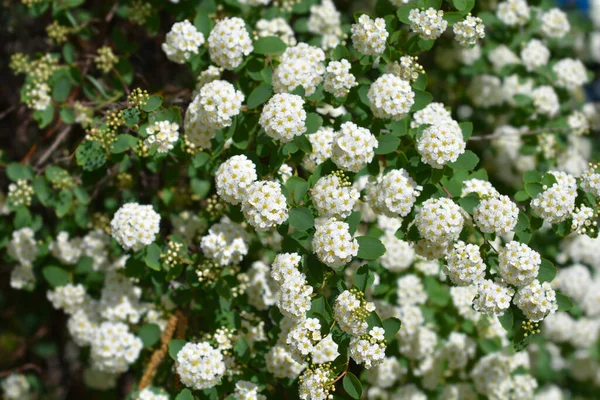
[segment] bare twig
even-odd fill
[[[67,125],[56,137],[54,141],[50,147],[46,150],[38,160],[36,164],[36,169],[42,166],[52,154],[61,143],[66,139],[72,128],[72,125]]]
[[[519,136],[527,136],[534,135],[551,132],[569,131],[573,129],[569,127],[551,127],[549,128],[544,128],[528,131],[522,133],[518,133]],[[476,141],[491,140],[495,139],[500,138],[505,135],[500,132],[497,133],[479,136],[473,136],[469,138],[469,141]]]

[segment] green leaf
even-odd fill
[[[20,164],[15,162],[16,163],[10,163],[6,168],[6,174],[9,179],[15,182],[19,180],[33,180],[33,169],[29,166]]]
[[[537,278],[541,282],[551,282],[555,277],[557,272],[556,268],[552,262],[542,257],[540,268],[539,266],[539,272]]]
[[[258,54],[267,55],[275,55],[283,53],[287,47],[285,43],[278,37],[272,36],[267,37],[262,37],[254,42],[254,53]]]
[[[428,92],[420,90],[415,90],[415,98],[414,103],[411,109],[412,112],[417,111],[422,109],[432,102],[433,98],[432,94]]]
[[[33,185],[34,191],[38,199],[44,206],[48,207],[51,197],[51,190],[45,178],[40,176],[33,181]]]
[[[288,221],[290,225],[301,231],[306,231],[314,226],[314,219],[312,213],[307,208],[303,207],[292,208],[289,212],[289,217]]]
[[[67,189],[62,189],[59,193],[55,211],[57,216],[61,218],[68,214],[71,208],[73,199],[73,194],[71,190]]]
[[[347,372],[344,377],[342,384],[344,389],[349,396],[354,399],[360,399],[362,395],[362,387],[361,383],[357,377],[351,372]]]
[[[396,318],[392,317],[383,321],[383,327],[385,331],[385,339],[387,342],[391,342],[394,338],[397,332],[400,330],[401,326],[401,321]]]
[[[180,393],[176,396],[175,400],[193,400],[195,399],[192,393],[189,389],[184,389],[179,392]]]
[[[64,286],[70,283],[70,278],[69,273],[65,270],[57,266],[48,266],[43,268],[42,274],[51,287],[56,288],[54,287]]]
[[[419,48],[424,51],[426,51],[431,50],[434,44],[435,44],[435,40],[425,40],[421,38],[419,38],[418,43]]]
[[[74,46],[70,43],[66,43],[63,47],[62,52],[63,58],[66,62],[68,64],[72,64],[75,60],[75,51]]]
[[[203,152],[199,152],[194,155],[194,156],[192,160],[192,165],[196,168],[200,168],[207,164],[208,163],[210,159],[210,155],[207,153]]]
[[[412,23],[409,19],[409,15],[411,10],[417,6],[413,5],[404,5],[400,7],[399,7],[397,11],[397,15],[399,20],[405,24],[409,25]]]
[[[427,276],[424,280],[425,289],[428,295],[428,300],[433,304],[437,306],[444,307],[449,303],[450,299],[450,295],[446,287],[440,284],[437,279],[432,276]]]
[[[162,97],[157,95],[152,95],[142,107],[143,111],[149,112],[153,111],[157,109],[161,106],[162,102]]]
[[[334,61],[338,61],[344,58],[349,58],[349,53],[346,47],[347,46],[339,45],[333,50],[331,58]]]
[[[514,196],[515,200],[519,202],[523,202],[529,199],[530,198],[526,191],[517,191]]]
[[[309,188],[309,184],[305,180],[301,178],[296,176],[291,176],[287,181],[285,185],[287,188],[289,193],[295,204],[299,204],[303,199],[307,192]]]
[[[534,198],[544,190],[542,185],[539,183],[526,183],[525,186],[525,192],[532,198]]]
[[[249,362],[251,355],[251,350],[249,345],[245,338],[241,337],[243,338],[238,339],[233,349],[235,354],[238,358],[242,364],[246,364]]]
[[[479,204],[480,200],[480,199],[477,194],[472,193],[458,200],[459,205],[466,211],[470,214],[472,214],[474,210],[475,207]]]
[[[386,154],[393,153],[398,147],[400,145],[401,139],[391,134],[387,134],[379,137],[378,140],[378,145],[375,150],[375,154],[383,155]]]
[[[253,109],[263,104],[270,98],[273,93],[273,89],[271,85],[262,84],[253,90],[248,97],[247,104],[248,109]]]
[[[359,211],[353,211],[345,220],[345,221],[349,226],[349,231],[351,235],[355,235],[354,234],[358,226],[361,221],[361,212]]]
[[[158,245],[153,243],[146,247],[145,252],[145,256],[144,260],[147,266],[152,269],[158,271],[160,270],[161,263],[160,260],[161,251]]]
[[[457,12],[446,12],[445,11],[443,19],[447,21],[449,26],[451,26],[463,20],[463,15]]]
[[[75,117],[74,113],[71,109],[67,108],[62,108],[59,113],[60,119],[66,124],[73,124],[74,122]]]
[[[572,309],[574,305],[570,298],[564,294],[560,292],[556,292],[556,296],[558,307],[558,311],[568,311]]]
[[[386,253],[386,249],[382,242],[378,239],[368,236],[361,236],[357,238],[359,246],[358,257],[367,260],[374,260],[380,257]]]
[[[98,142],[89,140],[85,140],[82,144],[79,145],[76,151],[76,161],[84,170],[91,171],[99,168],[106,163],[107,158],[104,150]]]
[[[53,99],[58,102],[62,102],[66,101],[70,93],[71,89],[71,81],[69,77],[63,74],[55,83],[53,87],[52,94]]]
[[[315,132],[321,127],[323,122],[323,118],[319,115],[315,113],[308,113],[306,120],[306,129],[305,134],[311,134]]]
[[[172,339],[169,343],[168,348],[169,354],[172,359],[176,361],[177,361],[177,355],[179,351],[183,348],[186,343],[186,341],[185,340],[177,339]]]
[[[498,319],[501,324],[506,331],[508,331],[513,327],[514,323],[514,315],[512,310],[513,309],[509,307],[504,313],[503,315],[498,317]]]
[[[467,8],[467,0],[452,0],[452,2],[454,6],[456,9],[461,11]]]
[[[138,335],[145,347],[149,348],[155,345],[160,339],[161,335],[161,331],[158,325],[154,324],[146,324],[139,329]]]
[[[518,221],[514,229],[515,232],[521,232],[527,230],[529,227],[529,219],[525,213],[521,211],[520,210],[518,218]]]
[[[116,139],[112,146],[111,153],[116,154],[122,153],[126,151],[131,148],[135,147],[137,144],[137,140],[134,136],[127,134],[119,134]]]
[[[540,183],[542,179],[542,174],[535,170],[529,170],[524,173],[523,178],[524,182],[527,183]]]
[[[461,154],[455,162],[449,163],[449,164],[453,169],[458,170],[456,169],[473,170],[477,166],[479,162],[479,158],[476,154],[469,150],[468,150]]]
[[[368,264],[363,264],[356,272],[354,282],[357,287],[363,292],[365,292],[367,288],[373,284],[375,277],[373,273],[369,268]]]
[[[473,128],[473,124],[470,122],[460,122],[459,125],[461,129],[463,136],[464,141],[468,141],[472,134]]]
[[[194,25],[200,33],[201,32],[206,38],[209,35],[213,24],[212,20],[209,18],[208,13],[199,10],[196,14],[194,21]]]
[[[32,216],[29,210],[26,207],[22,206],[16,210],[13,222],[15,229],[20,229],[26,227],[31,226],[32,222]]]

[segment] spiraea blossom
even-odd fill
[[[247,195],[242,204],[242,211],[249,224],[253,226],[257,231],[262,231],[267,230],[288,220],[288,212],[286,199],[282,192],[279,184],[271,181],[256,181],[248,187]]]
[[[248,252],[249,236],[241,225],[230,221],[226,218],[222,218],[221,222],[215,224],[208,230],[208,234],[202,237],[200,244],[202,250],[205,255],[221,265],[226,265],[239,263]]]
[[[160,215],[156,213],[151,205],[141,205],[137,203],[127,203],[120,207],[114,216],[110,224],[112,236],[124,249],[136,251],[152,243],[155,239],[160,227]]]
[[[446,264],[444,267],[444,272],[454,284],[462,286],[468,285],[479,282],[485,278],[486,267],[481,256],[480,247],[473,244],[467,244],[462,241],[458,241],[453,248],[448,254],[446,258]]]
[[[506,1],[499,3],[496,12],[497,17],[505,24],[509,26],[523,25],[529,20],[530,16],[530,10],[528,5],[525,0],[506,0]]]
[[[352,42],[355,48],[361,53],[367,55],[380,55],[385,49],[386,40],[389,34],[386,29],[385,21],[381,18],[371,19],[367,14],[362,14],[358,19],[357,23],[353,24],[351,29],[352,35]]]
[[[393,217],[398,215],[404,217],[410,213],[417,198],[421,194],[422,186],[416,184],[405,169],[392,169],[384,175],[378,176],[376,184],[372,185],[368,188],[369,199],[371,207],[378,212],[388,216]]]
[[[350,234],[348,224],[331,218],[322,224],[317,226],[315,234],[312,241],[313,249],[320,261],[331,267],[339,267],[349,262],[358,252],[358,242]]]
[[[226,371],[223,355],[220,350],[216,349],[207,342],[191,343],[187,342],[177,354],[176,370],[182,383],[186,386],[196,390],[201,390],[213,387],[219,383]]]
[[[210,57],[212,61],[221,67],[230,70],[237,68],[242,62],[244,57],[250,54],[253,50],[252,42],[246,29],[244,20],[237,17],[223,19],[216,24],[211,31],[208,38],[208,45]]]
[[[533,71],[548,64],[550,56],[550,51],[540,40],[536,39],[531,39],[523,48],[520,53],[523,63],[528,71]]]
[[[542,25],[541,30],[547,37],[552,38],[562,38],[569,32],[571,28],[567,16],[564,12],[557,8],[552,8],[552,9],[542,14],[541,19]]]
[[[499,270],[505,282],[520,287],[528,284],[537,276],[541,262],[541,258],[538,252],[531,249],[527,244],[511,241],[504,246],[499,252]]]
[[[480,230],[485,233],[505,234],[513,230],[518,222],[519,212],[517,205],[507,196],[502,195],[498,195],[493,197],[483,199],[475,208],[473,214],[475,222]]]
[[[304,88],[306,96],[313,94],[317,86],[322,82],[325,69],[325,53],[319,48],[303,43],[298,43],[297,45],[288,47],[281,56],[281,63],[274,69],[272,78],[274,91],[277,93],[290,93],[300,85]]]
[[[236,205],[243,201],[247,195],[248,187],[257,180],[256,165],[244,155],[237,155],[230,158],[219,166],[215,176],[215,182],[217,194],[227,202]]]
[[[337,97],[343,97],[347,95],[351,88],[357,85],[356,79],[355,78],[350,71],[351,66],[348,60],[344,59],[337,61],[332,61],[327,65],[324,76],[323,87],[325,91],[330,93]]]
[[[482,19],[478,17],[474,17],[470,14],[468,14],[463,21],[461,21],[453,25],[453,30],[455,38],[460,45],[466,47],[475,45],[478,39],[483,39],[485,36],[485,30]]]
[[[179,139],[179,125],[168,121],[158,121],[146,128],[148,136],[144,141],[144,144],[149,147],[156,146],[158,153],[165,153],[174,148],[174,143]]]
[[[552,223],[558,223],[567,219],[573,211],[577,194],[577,185],[574,177],[563,172],[557,171],[548,171],[556,178],[556,182],[551,187],[547,187],[531,201],[531,207],[537,214],[545,220]]]
[[[304,100],[299,96],[285,93],[275,94],[267,103],[262,110],[259,122],[264,129],[267,135],[275,139],[284,143],[291,141],[296,136],[300,135],[306,131],[305,120],[306,122],[306,113],[303,108],[304,104]]]
[[[434,40],[438,38],[443,34],[449,24],[444,18],[444,12],[431,7],[426,10],[420,10],[415,8],[410,11],[409,18],[411,23],[410,28],[420,36],[423,40]]]
[[[587,72],[582,62],[571,58],[565,58],[556,63],[553,67],[553,70],[557,77],[556,86],[570,90],[574,90],[579,88],[588,82]]]
[[[162,44],[162,49],[170,60],[177,63],[182,64],[189,60],[192,54],[198,54],[199,47],[204,44],[205,40],[204,35],[196,30],[196,28],[187,20],[175,23],[172,27],[170,32],[167,33],[165,43]]]
[[[504,315],[505,310],[509,308],[512,297],[515,292],[513,289],[500,282],[495,282],[485,279],[477,284],[477,293],[473,301],[473,307],[476,311],[486,314]]]
[[[452,120],[447,123],[442,123],[430,126],[424,130],[422,135],[417,142],[417,148],[423,162],[430,165],[434,168],[442,168],[447,163],[456,161],[461,154],[464,153],[466,145],[459,124]]]
[[[529,284],[520,288],[515,295],[514,302],[523,312],[526,317],[533,321],[540,321],[547,315],[550,313],[554,313],[558,308],[555,291],[551,287],[550,283],[546,282],[541,283],[536,279]]]
[[[357,172],[374,158],[374,150],[378,144],[377,140],[373,134],[367,129],[359,126],[351,122],[345,122],[334,135],[331,159],[337,166],[345,170],[353,172]]]
[[[416,216],[415,221],[420,234],[425,239],[431,242],[437,243],[444,242],[457,238],[463,228],[464,218],[460,211],[460,207],[450,199],[444,198],[438,199],[429,199],[424,202],[421,209]]]
[[[353,211],[354,205],[360,196],[359,192],[337,175],[333,174],[319,179],[311,190],[311,194],[313,198],[313,204],[322,217],[331,217],[344,218],[350,215]]]
[[[367,95],[370,103],[371,109],[375,116],[379,118],[389,118],[397,120],[403,118],[410,110],[414,102],[414,92],[411,87],[410,83],[392,74],[384,74],[373,83],[370,88]]]

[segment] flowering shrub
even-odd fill
[[[587,43],[589,22],[575,12],[568,15],[547,1],[378,0],[373,4],[358,2],[356,14],[331,0],[122,0],[106,2],[75,0],[24,0],[12,11],[22,17],[49,19],[47,53],[14,53],[9,62],[14,73],[23,76],[20,98],[52,144],[33,150],[20,162],[1,152],[7,183],[0,199],[0,246],[8,271],[2,283],[0,344],[1,387],[5,399],[52,398],[69,394],[70,379],[82,383],[76,398],[189,399],[528,399],[595,398],[600,390],[600,258],[598,233],[600,178],[594,134],[600,132],[600,106],[584,101],[583,88],[594,76],[585,66],[588,51],[572,43]]]

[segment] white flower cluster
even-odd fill
[[[378,213],[391,217],[395,217],[399,215],[403,217],[409,214],[411,210],[422,190],[422,186],[419,185],[413,180],[405,169],[393,169],[382,175],[378,176],[376,184],[368,186],[368,197],[369,205]]]
[[[282,314],[294,320],[303,319],[306,313],[310,308],[311,304],[311,296],[313,292],[313,288],[306,283],[306,278],[305,274],[299,271],[298,266],[301,260],[300,256],[296,253],[283,253],[277,255],[272,265],[271,276],[278,284],[277,304]]]
[[[192,98],[195,98],[199,93],[203,86],[211,82],[221,79],[222,74],[224,69],[223,68],[210,65],[203,71],[197,76],[195,90],[192,95]]]
[[[596,215],[593,209],[584,205],[579,206],[581,207],[576,207],[573,212],[572,217],[571,229],[575,232],[580,233],[584,233],[587,231],[587,227],[592,223],[591,219]]]
[[[600,173],[596,172],[598,166],[594,165],[590,165],[588,169],[585,170],[581,177],[581,181],[580,185],[582,189],[586,192],[590,193],[596,197],[600,199]]]
[[[259,121],[260,125],[264,128],[267,135],[276,140],[285,143],[293,140],[295,136],[302,135],[306,130],[305,122],[306,120],[306,113],[303,108],[304,104],[304,100],[299,96],[286,93],[280,93],[273,96],[264,107],[261,113]]]
[[[316,169],[316,167],[324,162],[332,156],[333,141],[335,132],[332,127],[320,127],[315,133],[307,135],[312,147],[312,151],[311,154],[306,155],[303,161],[303,164],[306,169],[312,172]]]
[[[328,364],[322,365],[315,365],[307,369],[299,379],[300,383],[298,390],[298,398],[301,400],[323,400],[332,398],[331,393],[335,388],[332,382],[334,381],[335,377],[332,370]]]
[[[279,17],[268,20],[266,19],[260,19],[256,24],[257,33],[259,37],[264,37],[275,36],[280,38],[283,42],[289,46],[293,46],[297,43],[294,32],[290,25],[286,21],[285,19]]]
[[[242,92],[238,90],[230,83],[224,80],[216,80],[206,84],[200,89],[199,93],[190,106],[188,112],[196,113],[200,123],[208,129],[214,131],[230,126],[232,123],[232,117],[238,115],[241,111],[242,104],[244,100],[244,96]]]
[[[486,266],[482,259],[479,246],[472,244],[466,244],[462,241],[458,241],[446,257],[446,265],[444,265],[444,272],[454,284],[464,286],[479,282],[485,278]]]
[[[529,284],[538,274],[539,268],[541,264],[541,258],[538,252],[531,249],[527,244],[511,241],[499,250],[499,270],[505,282],[520,287]]]
[[[277,378],[283,378],[296,379],[300,373],[304,370],[306,364],[301,364],[295,361],[283,345],[274,345],[268,352],[265,357],[267,371]]]
[[[320,216],[329,218],[333,217],[341,219],[345,218],[352,213],[355,204],[361,194],[354,188],[344,183],[336,174],[331,174],[320,178],[311,190],[311,195],[314,205]]]
[[[454,120],[430,126],[424,130],[422,135],[417,141],[417,149],[421,157],[421,161],[435,168],[440,169],[447,163],[456,161],[461,154],[465,151],[466,144],[463,137],[461,128]]]
[[[455,35],[455,38],[460,45],[466,47],[475,45],[478,39],[483,39],[485,36],[485,28],[480,17],[474,17],[470,14],[468,14],[463,21],[461,21],[453,25],[453,31]]]
[[[498,195],[493,197],[483,199],[475,208],[473,214],[474,219],[477,226],[482,232],[487,233],[505,234],[513,230],[518,222],[519,211],[517,206],[508,196],[502,195]]]
[[[251,382],[242,380],[236,382],[235,386],[235,390],[232,396],[234,400],[266,400],[266,396],[259,394],[260,388],[255,384]]]
[[[105,275],[104,285],[102,289],[100,301],[98,304],[98,310],[101,317],[107,320],[115,322],[123,322],[138,323],[141,317],[142,309],[140,302],[141,294],[141,289],[133,284],[132,280],[127,278],[115,271],[110,271]]]
[[[298,362],[302,362],[313,352],[315,347],[322,339],[320,331],[321,325],[318,318],[307,318],[297,321],[296,323],[287,334],[286,344],[293,358]]]
[[[506,65],[516,64],[520,64],[520,59],[507,45],[501,44],[496,47],[489,52],[488,57],[494,68],[495,72],[500,73]]]
[[[358,243],[356,239],[353,239],[349,231],[349,224],[330,218],[320,225],[317,226],[312,242],[313,249],[319,260],[328,266],[334,268],[339,267],[350,262],[352,258],[358,254]]]
[[[376,56],[384,52],[386,45],[386,41],[389,34],[386,29],[385,20],[381,18],[371,19],[367,14],[361,14],[357,23],[353,24],[351,28],[352,36],[351,36],[354,47],[362,54]]]
[[[240,224],[232,222],[227,218],[224,217],[220,222],[211,226],[207,235],[203,236],[200,242],[201,249],[205,256],[211,258],[217,263],[224,266],[238,264],[248,252],[249,243],[250,239],[248,234]]]
[[[86,291],[82,284],[74,285],[70,283],[66,285],[57,287],[53,291],[48,291],[47,296],[48,299],[52,304],[54,308],[64,310],[65,313],[72,314],[86,301]]]
[[[527,70],[531,72],[539,68],[547,65],[550,57],[550,51],[540,40],[536,39],[531,39],[521,51],[520,55],[523,62]]]
[[[311,356],[311,361],[317,364],[321,364],[334,361],[339,355],[338,349],[338,345],[332,338],[331,333],[329,335],[322,339],[313,349]]]
[[[393,74],[383,74],[371,85],[367,94],[370,104],[371,110],[376,117],[381,118],[390,118],[396,120],[403,118],[410,110],[414,103],[414,92],[411,87],[409,82]]]
[[[327,92],[332,94],[336,97],[344,97],[349,93],[350,89],[357,85],[356,79],[355,78],[350,71],[351,66],[348,60],[344,59],[337,61],[331,61],[327,66],[324,75],[323,89]]]
[[[198,54],[198,49],[204,44],[205,40],[204,35],[195,28],[187,19],[183,21],[174,23],[170,31],[166,34],[165,43],[162,44],[162,48],[168,59],[179,64],[183,64],[190,58],[192,54]]]
[[[382,362],[385,357],[384,329],[380,327],[374,327],[369,331],[368,335],[359,336],[355,336],[351,338],[349,346],[349,356],[358,364],[364,364],[365,368],[369,369],[378,365]]]
[[[158,392],[158,393],[153,392],[150,388],[146,388],[142,390],[141,390],[137,396],[138,397],[134,397],[135,400],[169,400],[169,396],[166,394]]]
[[[504,98],[502,94],[502,81],[496,76],[485,74],[474,77],[467,91],[467,93],[474,105],[478,107],[485,108],[493,107],[502,104]]]
[[[436,102],[432,102],[422,109],[414,113],[411,122],[411,128],[417,128],[422,125],[435,125],[443,123],[452,123],[452,119],[451,114],[445,107],[442,103]]]
[[[369,314],[375,310],[375,303],[366,302],[364,298],[364,294],[355,289],[344,291],[336,298],[333,309],[334,313],[334,317],[340,328],[345,332],[354,336],[359,336],[363,335],[367,332],[368,326],[366,320]]]
[[[378,142],[374,135],[367,129],[359,126],[351,122],[346,122],[341,125],[340,130],[336,132],[333,141],[331,160],[339,167],[350,172],[357,172],[373,160],[374,154],[374,150],[377,146]]]
[[[421,209],[415,219],[416,224],[421,237],[430,242],[441,243],[456,239],[463,228],[464,218],[458,205],[448,198],[442,198],[438,199],[429,199],[424,202]]]
[[[103,372],[113,373],[118,374],[127,371],[130,365],[136,361],[143,346],[142,341],[130,332],[126,324],[119,322],[103,322],[94,333],[94,336],[91,343],[91,352],[90,356],[94,367]]]
[[[552,69],[557,77],[556,85],[571,91],[579,88],[585,84],[588,80],[586,68],[579,59],[566,58],[557,62]]]
[[[77,264],[82,253],[82,240],[79,238],[74,238],[70,240],[68,232],[62,231],[57,235],[56,241],[50,242],[49,249],[53,256],[63,263],[69,265]]]
[[[177,360],[176,369],[181,381],[186,386],[198,390],[208,389],[219,384],[226,371],[226,367],[223,355],[220,350],[213,347],[207,342],[191,343],[187,342],[177,354]]]
[[[256,165],[244,155],[237,155],[231,157],[220,165],[215,175],[215,182],[217,194],[224,200],[229,203],[235,205],[239,204],[246,198],[248,187],[257,180]]]
[[[229,70],[237,68],[243,62],[243,57],[249,55],[254,49],[249,35],[246,29],[244,20],[237,17],[227,18],[217,22],[211,31],[208,38],[208,44],[210,57],[213,62],[219,66]]]
[[[41,82],[37,82],[26,86],[26,91],[25,93],[27,98],[26,103],[30,109],[39,111],[44,110],[50,106],[51,102],[51,87],[47,83]]]
[[[513,289],[500,282],[494,282],[485,278],[484,280],[477,283],[477,294],[473,301],[473,307],[476,311],[486,314],[504,315],[505,310],[509,308],[512,297],[515,293]]]
[[[256,231],[264,231],[283,223],[288,219],[288,214],[286,198],[283,194],[279,183],[271,181],[256,181],[248,187],[247,195],[242,204],[242,211],[248,223],[254,227]]]
[[[526,0],[508,0],[501,3],[497,5],[496,13],[497,17],[506,25],[511,26],[519,25],[523,25],[529,20],[530,14],[530,10]]]
[[[137,251],[150,244],[155,240],[160,228],[160,215],[156,213],[151,205],[141,205],[137,203],[126,203],[118,209],[111,221],[111,232],[112,236],[124,249],[129,250]]]
[[[384,69],[386,73],[390,73],[395,75],[406,81],[415,82],[419,77],[419,75],[424,73],[424,69],[418,62],[418,56],[409,56],[408,55],[400,57],[399,62],[397,61],[391,62],[386,64]]]
[[[411,10],[408,17],[411,23],[410,28],[424,40],[434,40],[438,38],[443,34],[447,27],[448,23],[444,18],[444,12],[431,7],[426,10],[419,10],[417,7]]]
[[[461,196],[462,197],[466,196],[471,193],[476,193],[482,198],[488,196],[492,197],[500,195],[490,182],[474,178],[474,179],[465,180],[462,187]]]
[[[559,100],[557,95],[553,88],[547,85],[543,85],[535,89],[532,93],[533,102],[536,110],[539,113],[551,117],[555,116],[559,112],[560,106]]]
[[[397,358],[392,356],[393,357],[385,357],[377,366],[366,371],[366,378],[369,383],[378,388],[383,388],[383,389],[392,387],[397,381],[402,380],[407,373],[407,368],[401,365]]]
[[[277,302],[276,294],[277,286],[272,278],[270,278],[270,267],[261,261],[255,261],[252,264],[248,272],[248,276],[249,280],[246,292],[248,299],[248,303],[252,306],[260,310],[266,310]]]
[[[561,38],[565,36],[570,30],[570,24],[568,20],[567,16],[564,12],[557,8],[553,8],[548,11],[542,14],[541,19],[542,23],[541,30],[547,37],[552,38]]]
[[[331,0],[322,0],[321,5],[312,5],[310,9],[310,16],[307,23],[308,31],[315,34],[322,35],[321,46],[324,50],[335,48],[340,42],[340,37],[344,35],[341,29],[341,14],[336,8],[334,2]]]
[[[397,280],[397,303],[401,306],[425,304],[428,297],[421,279],[416,274],[407,274]]]
[[[537,195],[531,202],[531,207],[541,218],[550,223],[559,223],[567,219],[573,212],[575,205],[575,200],[577,196],[577,184],[574,177],[564,172],[558,171],[549,171],[548,173],[553,175],[556,178],[557,182]]]
[[[529,284],[520,288],[517,292],[514,298],[514,304],[522,310],[526,318],[527,318],[535,322],[541,320],[550,313],[554,313],[558,308],[555,291],[552,288],[549,282],[540,283],[538,280],[534,280]]]
[[[326,57],[322,49],[304,43],[299,43],[295,46],[288,47],[281,56],[281,62],[274,70],[272,78],[273,85],[275,93],[290,93],[299,86],[303,87],[305,91],[305,95],[309,96],[315,92],[317,86],[322,82],[325,69],[324,61]]]
[[[179,125],[168,121],[157,121],[146,128],[146,132],[149,136],[144,140],[144,144],[149,147],[157,145],[157,152],[161,153],[165,153],[174,148],[174,143],[179,139]]]
[[[4,400],[29,400],[34,398],[31,392],[31,386],[27,379],[24,375],[13,373],[3,380],[1,386]]]
[[[380,262],[383,267],[392,272],[401,272],[407,269],[411,265],[415,258],[415,251],[411,243],[396,238],[393,232],[385,234],[381,239],[386,249],[386,253],[380,258]]]

